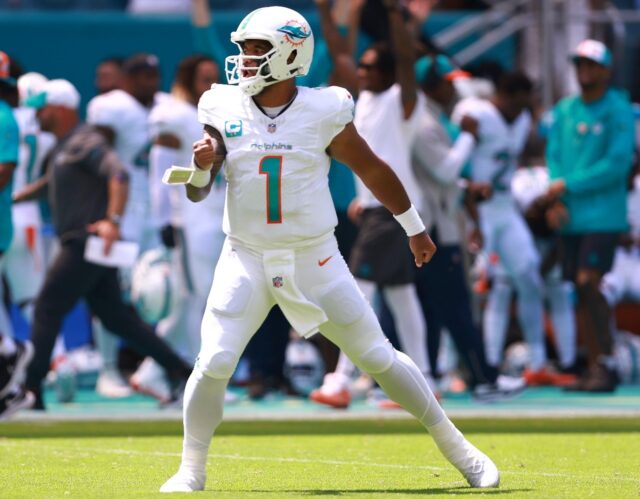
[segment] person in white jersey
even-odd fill
[[[218,176],[208,197],[202,203],[191,203],[176,190],[161,182],[164,171],[174,165],[189,164],[192,156],[192,144],[202,136],[202,128],[197,119],[197,103],[203,93],[219,80],[219,70],[217,64],[209,57],[202,55],[193,55],[185,58],[179,63],[170,98],[166,99],[154,108],[149,116],[150,132],[153,142],[150,153],[150,176],[151,210],[164,244],[170,250],[174,278],[176,282],[169,315],[158,323],[155,331],[163,338],[190,363],[194,362],[199,346],[199,326],[213,276],[213,270],[220,254],[225,236],[221,229],[225,195],[225,182],[222,175]],[[171,393],[160,365],[147,357],[129,380],[136,390],[150,394],[161,401],[166,402]],[[198,224],[188,224],[183,221],[198,219]]]
[[[400,12],[392,9],[389,16],[391,43],[379,42],[364,52],[358,64],[357,74],[360,91],[355,109],[354,124],[373,151],[392,168],[420,210],[422,197],[421,192],[411,166],[411,147],[417,133],[420,116],[424,113],[424,97],[418,90],[414,69],[415,56],[411,34]],[[435,390],[427,353],[426,322],[415,287],[416,272],[410,252],[405,244],[403,231],[387,209],[361,179],[356,179],[356,198],[348,210],[360,227],[349,259],[349,267],[368,301],[372,302],[376,292],[379,288],[393,316],[402,350],[411,357],[431,386]],[[314,402],[341,408],[348,407],[351,398],[349,388],[353,365],[342,351],[335,372],[326,375],[322,386],[309,395]],[[383,406],[395,406],[384,401]]]
[[[159,62],[155,55],[144,53],[132,55],[124,61],[122,87],[94,97],[87,106],[87,122],[97,127],[113,146],[118,157],[127,170],[130,179],[129,198],[122,219],[117,221],[121,228],[122,239],[139,243],[141,252],[160,245],[159,235],[150,215],[150,206],[148,173],[151,142],[149,131],[149,115],[154,106],[166,98],[166,94],[159,92],[160,79]],[[96,340],[104,365],[96,384],[97,392],[104,396],[117,398],[129,396],[132,390],[121,377],[117,368],[118,339],[104,329],[101,324],[94,322]],[[128,286],[126,282],[129,276],[128,270],[121,269],[125,291]]]
[[[470,159],[470,176],[473,181],[488,183],[492,190],[492,196],[478,205],[479,223],[485,251],[490,255],[495,254],[515,285],[518,296],[518,319],[531,352],[530,371],[534,373],[543,372],[547,358],[544,340],[542,281],[539,271],[540,258],[529,229],[515,203],[510,190],[511,180],[517,166],[517,161],[524,147],[531,128],[531,115],[528,109],[531,100],[532,84],[528,77],[520,72],[504,73],[498,82],[496,94],[491,99],[467,98],[457,104],[452,115],[453,122],[460,123],[466,114],[478,121],[478,140]],[[500,309],[494,303],[509,300],[510,288],[497,281],[492,285],[483,318],[487,361],[494,366],[496,359],[491,348],[494,326],[493,322],[502,319],[494,311]]]
[[[313,53],[313,36],[308,22],[297,12],[283,7],[267,7],[250,12],[230,36],[241,52],[227,59],[229,85],[215,85],[199,100],[198,116],[205,129],[203,138],[195,143],[191,167],[167,171],[166,182],[186,182],[187,197],[195,202],[206,197],[223,162],[227,183],[224,226],[227,239],[217,266],[202,325],[202,347],[184,393],[184,435],[182,461],[178,472],[161,487],[160,492],[189,492],[205,489],[207,454],[212,436],[222,419],[225,388],[246,345],[273,306],[278,304],[293,327],[306,337],[319,331],[350,356],[357,366],[374,377],[381,387],[429,430],[441,451],[473,487],[491,487],[499,484],[499,472],[491,460],[467,441],[444,414],[415,363],[390,345],[339,252],[333,231],[337,220],[328,187],[329,158],[334,157],[352,168],[405,228],[416,264],[420,266],[429,261],[436,249],[394,171],[372,152],[353,124],[353,98],[344,88],[314,89],[296,86],[294,76],[307,74]],[[199,223],[196,218],[185,223]]]
[[[548,170],[545,166],[520,167],[514,173],[511,183],[511,192],[518,207],[523,214],[534,236],[535,243],[541,257],[540,272],[543,278],[543,296],[548,307],[561,373],[550,370],[543,371],[528,380],[528,385],[552,385],[565,386],[576,381],[576,376],[572,373],[576,360],[576,334],[575,313],[573,301],[574,289],[572,283],[563,279],[559,259],[559,243],[558,230],[568,216],[565,207],[555,199],[546,195],[550,182]],[[497,365],[502,364],[505,341],[510,318],[511,299],[495,302],[493,312],[495,319],[490,337],[491,343],[486,346],[491,352],[490,356]],[[493,272],[493,284],[513,290],[516,286],[502,265],[498,262]]]
[[[33,302],[43,283],[46,269],[46,262],[41,234],[42,224],[38,200],[12,204],[12,213],[14,228],[14,236],[3,260],[3,272],[7,280],[12,301],[19,307],[25,320],[31,322],[33,311]],[[57,141],[52,134],[41,131],[34,109],[23,105],[25,100],[38,93],[47,78],[40,74],[31,72],[20,76],[17,81],[20,102],[20,106],[13,110],[20,132],[19,160],[13,176],[13,193],[16,193],[37,179],[42,175],[41,167],[44,158]]]

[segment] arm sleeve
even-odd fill
[[[434,129],[435,124],[429,123],[422,129],[414,143],[414,155],[419,165],[423,168],[439,182],[445,185],[450,185],[458,179],[475,145],[474,136],[467,132],[461,132],[454,144],[450,146],[442,142],[441,138]]]
[[[125,168],[120,161],[117,155],[113,149],[105,145],[96,153],[102,155],[96,162],[100,173],[108,178],[117,177],[123,181],[128,181],[129,176]]]
[[[582,193],[605,187],[622,179],[626,179],[632,164],[634,141],[634,127],[632,109],[628,105],[626,109],[620,109],[611,113],[612,119],[608,126],[608,134],[607,149],[603,157],[589,166],[588,170],[572,171],[565,176],[566,187],[569,192]]]

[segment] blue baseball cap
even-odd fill
[[[574,63],[579,59],[587,59],[597,63],[605,67],[610,67],[612,63],[612,55],[610,50],[600,41],[590,39],[586,39],[579,43],[578,45],[571,55],[571,59]]]

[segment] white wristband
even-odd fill
[[[403,213],[398,215],[394,215],[394,217],[403,228],[409,237],[413,236],[425,231],[425,227],[423,222],[418,212],[412,204],[409,209]]]
[[[196,187],[201,188],[207,186],[209,183],[211,178],[211,174],[210,170],[202,170],[195,164],[195,160],[192,159],[192,165],[193,170],[189,178],[188,183]]]

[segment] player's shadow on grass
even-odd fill
[[[458,487],[424,488],[420,489],[348,489],[344,490],[324,489],[298,490],[286,490],[280,491],[284,494],[295,494],[305,496],[335,496],[359,494],[377,495],[378,494],[388,496],[396,494],[409,495],[465,495],[479,493],[490,495],[509,494],[523,492],[531,492],[533,489],[511,489],[507,490],[496,488],[475,489],[467,486],[460,486]],[[252,493],[262,493],[273,492],[272,490],[251,490]]]

